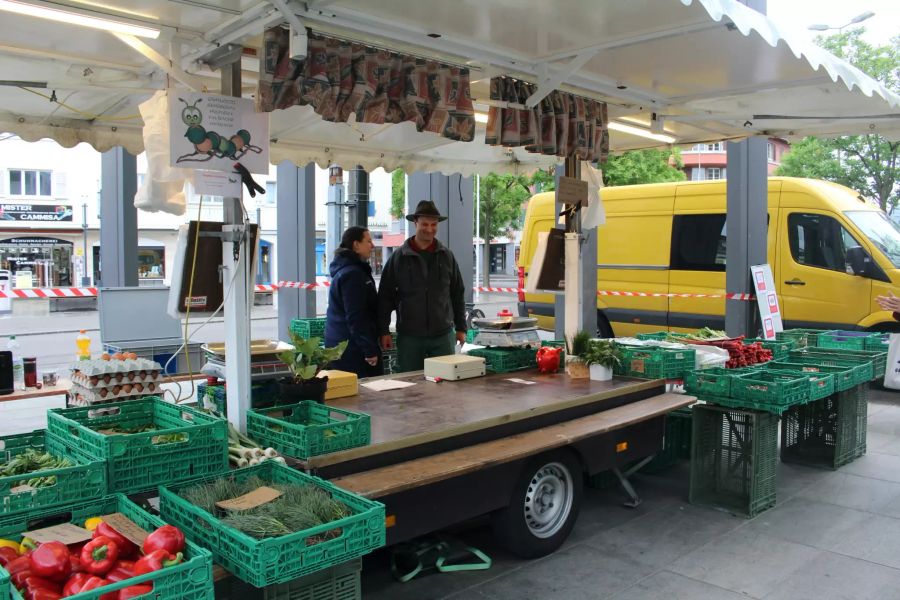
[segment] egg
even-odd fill
[[[127,394],[131,392],[133,388],[133,384],[125,384],[122,388],[123,392]]]

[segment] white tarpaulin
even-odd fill
[[[617,150],[764,135],[794,138],[810,134],[880,133],[892,138],[900,138],[900,98],[861,72],[733,0],[518,0],[460,0],[443,4],[416,0],[336,0],[320,11],[315,2],[290,5],[306,27],[325,33],[470,67],[475,110],[486,111],[489,78],[505,74],[536,82],[540,91],[561,89],[608,102],[612,125],[611,148]],[[262,29],[286,20],[270,3],[253,0],[209,0],[203,4],[157,0],[115,0],[91,9],[93,13],[161,29],[160,37],[127,44],[108,32],[3,12],[0,52],[0,129],[30,140],[49,137],[68,147],[84,141],[102,151],[119,144],[134,153],[143,149],[138,105],[167,84],[183,90],[183,81],[219,94],[219,73],[192,60],[230,42],[243,44],[243,95],[250,98],[255,92]],[[556,158],[484,145],[484,128],[480,123],[473,142],[463,143],[416,131],[412,124],[380,125],[323,122],[308,106],[270,113],[270,161],[358,164],[369,170],[376,168],[472,173],[528,171],[560,161]]]

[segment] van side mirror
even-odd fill
[[[854,275],[864,277],[872,275],[872,260],[868,253],[860,246],[855,246],[847,249],[846,254],[847,263],[850,267]]]

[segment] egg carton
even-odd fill
[[[82,393],[75,393],[70,389],[67,407],[89,407],[117,402],[133,400],[137,400],[151,396],[159,395],[159,392],[151,393],[133,394],[122,397],[108,398],[96,400],[91,400]]]
[[[133,384],[140,383],[144,385],[151,383],[159,384],[164,380],[160,371],[156,370],[142,371],[134,371],[111,373],[100,375],[87,375],[82,372],[73,373],[71,376],[71,381],[85,388],[93,389],[97,390],[103,388],[111,388],[118,385]]]
[[[161,385],[155,381],[145,383],[140,382],[117,384],[108,387],[94,388],[86,387],[74,382],[69,390],[70,398],[79,398],[87,404],[92,404],[129,399],[134,396],[158,395],[162,393]]]
[[[139,372],[143,371],[147,372],[156,371],[161,372],[162,368],[158,362],[143,358],[137,358],[133,359],[116,359],[110,360],[96,359],[76,362],[72,364],[71,369],[73,374],[77,373],[90,377],[118,376],[131,372]]]

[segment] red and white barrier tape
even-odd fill
[[[57,298],[90,297],[97,296],[97,288],[31,288],[29,289],[14,289],[8,292],[0,291],[0,298]],[[713,294],[636,292],[597,290],[597,296],[630,297],[703,298],[751,301],[756,298],[751,294],[741,293]],[[326,281],[313,283],[282,281],[274,284],[260,284],[255,286],[255,292],[276,292],[278,288],[311,289],[322,287],[327,287],[331,284]],[[525,292],[523,288],[511,287],[474,287],[473,291],[492,293],[516,293]]]

